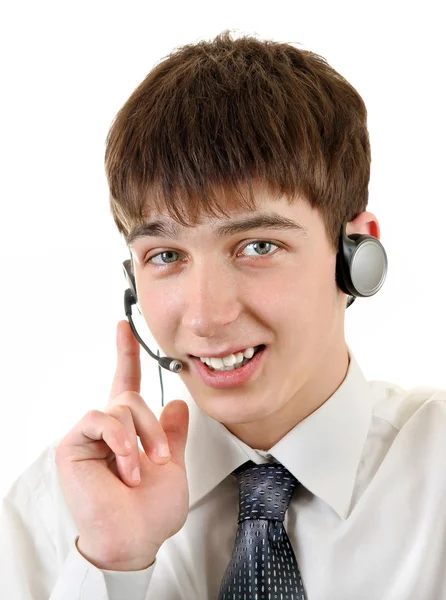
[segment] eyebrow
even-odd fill
[[[298,232],[302,237],[307,237],[307,228],[299,223],[289,218],[274,212],[272,213],[262,213],[236,220],[228,221],[212,228],[218,237],[226,237],[254,229],[283,230],[293,230]],[[178,240],[184,227],[174,222],[167,222],[160,220],[155,220],[133,228],[127,237],[126,241],[128,246],[132,245],[136,240],[147,237],[166,237],[171,239]]]

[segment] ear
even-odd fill
[[[380,228],[378,220],[375,215],[370,212],[361,213],[353,220],[346,225],[346,236],[350,235],[354,233],[371,235],[379,240],[380,238]]]

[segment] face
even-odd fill
[[[140,311],[163,353],[183,361],[183,369],[179,374],[194,400],[205,413],[226,426],[228,430],[254,448],[267,450],[304,418],[316,410],[342,383],[348,367],[348,355],[343,328],[346,297],[335,284],[336,253],[329,246],[321,216],[304,199],[289,205],[285,198],[274,199],[266,191],[256,190],[257,212],[231,211],[230,219],[203,218],[196,227],[181,228],[177,240],[166,237],[142,237],[131,244]],[[284,228],[268,229],[259,227],[221,237],[213,229],[228,221],[272,212],[305,226],[305,232]],[[199,358],[225,354],[230,350],[242,350],[263,344],[264,350],[242,369],[248,372],[240,379],[237,370],[212,376]],[[151,219],[159,218],[171,223],[175,221],[164,215],[150,215]],[[199,373],[205,369],[207,374],[204,378]]]

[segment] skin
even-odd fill
[[[152,334],[165,354],[181,359],[183,366],[180,376],[197,405],[208,415],[221,423],[232,433],[252,448],[268,450],[300,422],[320,407],[342,383],[348,370],[349,360],[344,334],[344,317],[347,297],[337,286],[335,280],[336,254],[329,245],[321,215],[302,198],[290,206],[285,198],[275,199],[259,186],[256,190],[257,211],[274,211],[297,221],[308,228],[307,238],[287,230],[254,230],[221,239],[212,234],[211,225],[221,219],[204,217],[194,228],[184,228],[181,240],[147,237],[136,241],[131,245],[140,310]],[[256,377],[244,385],[224,390],[214,389],[204,384],[193,368],[188,354],[207,356],[203,351],[216,352],[229,347],[243,348],[261,343],[267,344],[267,351]],[[363,212],[346,226],[347,235],[358,233],[381,237],[377,218],[371,212]],[[142,264],[145,260],[167,250],[178,252],[174,257],[159,256],[150,264]],[[256,244],[247,245],[258,240],[275,244],[263,255]],[[231,216],[242,216],[243,212],[231,206]]]

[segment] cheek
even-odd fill
[[[175,326],[175,320],[179,309],[178,304],[178,299],[171,289],[159,289],[155,291],[153,289],[141,294],[142,300],[139,302],[141,311],[145,321],[154,338],[162,345],[163,340],[170,338],[170,333]]]
[[[333,257],[328,260],[320,261],[316,264],[302,265],[298,274],[290,271],[287,277],[281,277],[282,283],[280,289],[277,285],[274,292],[269,292],[271,303],[278,315],[278,319],[282,326],[283,332],[293,346],[298,337],[301,343],[305,340],[311,344],[311,339],[318,336],[317,332],[323,331],[332,325],[337,304],[337,289],[334,277],[334,268]]]

